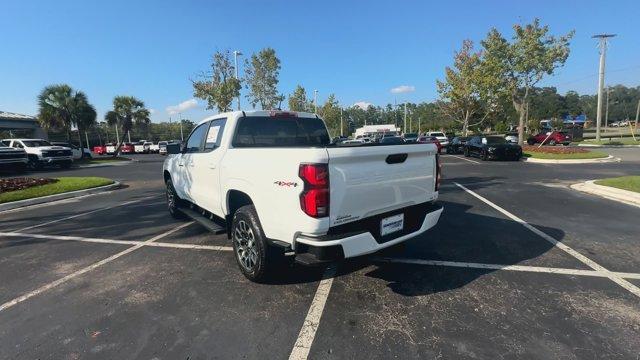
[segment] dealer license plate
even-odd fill
[[[380,230],[381,236],[383,236],[399,231],[403,230],[404,220],[404,214],[400,214],[385,218],[381,220]]]

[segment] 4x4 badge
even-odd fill
[[[289,187],[294,186],[292,187],[297,187],[298,184],[295,182],[277,181],[276,181],[273,183],[279,186],[284,186]]]

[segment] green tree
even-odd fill
[[[246,97],[254,108],[259,104],[262,110],[275,109],[284,98],[284,96],[278,93],[277,87],[279,82],[280,61],[276,55],[275,49],[269,48],[265,48],[256,54],[252,54],[251,59],[245,60],[245,73],[246,85],[249,92]]]
[[[575,33],[572,31],[565,35],[557,37],[550,35],[548,26],[541,26],[538,18],[530,24],[514,26],[514,35],[511,43],[506,40],[497,29],[493,28],[482,42],[484,49],[482,62],[483,69],[490,79],[488,83],[496,92],[505,91],[510,95],[512,103],[519,116],[519,144],[524,144],[524,131],[527,101],[529,100],[530,90],[546,75],[552,75],[556,69],[564,64],[569,54],[569,41]]]
[[[307,96],[305,88],[298,84],[293,93],[290,95],[288,100],[289,108],[292,111],[311,112],[313,107],[307,98]]]
[[[440,98],[439,104],[442,112],[454,120],[462,124],[462,134],[467,137],[469,127],[481,124],[494,111],[497,101],[493,96],[494,92],[487,86],[488,82],[482,77],[487,75],[481,70],[481,52],[475,52],[472,40],[464,40],[460,51],[455,53],[453,68],[449,67],[445,68],[445,81],[437,81],[437,87]]]
[[[330,94],[323,106],[318,109],[319,114],[324,120],[332,137],[340,135],[340,123],[341,109],[337,100],[334,94]]]
[[[133,127],[134,123],[138,125],[143,124],[147,125],[150,124],[149,110],[145,108],[144,103],[140,100],[132,96],[116,96],[113,100],[113,110],[108,111],[105,115],[106,122],[111,126],[118,126],[122,131],[122,138],[123,140],[129,134]],[[121,141],[118,145],[114,154],[115,157],[119,152],[123,142]]]
[[[207,109],[216,109],[220,112],[230,111],[233,99],[240,95],[241,81],[234,76],[235,68],[231,59],[231,54],[228,50],[224,52],[218,51],[213,55],[211,65],[211,75],[201,74],[200,80],[192,81],[193,91],[194,96],[207,101]]]
[[[71,128],[75,126],[78,131],[78,137],[80,148],[84,148],[81,133],[82,130],[86,130],[96,124],[96,112],[94,107],[90,104],[86,95],[80,91],[74,91],[69,85],[63,84],[46,86],[38,96],[38,119],[42,127],[46,129],[56,129],[65,131],[67,135],[67,140],[71,141]],[[82,155],[84,158],[84,151]]]

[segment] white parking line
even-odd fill
[[[30,226],[29,226],[14,230],[14,232],[18,232],[32,229],[52,224],[79,217],[88,215],[94,213],[111,209],[140,202],[148,199],[137,199],[139,200],[134,200],[121,203],[106,207],[100,208],[85,212],[65,217]],[[159,204],[164,202],[156,202],[148,204],[150,205]]]
[[[73,241],[96,243],[127,245],[138,245],[156,247],[205,250],[220,251],[231,251],[233,247],[223,246],[202,245],[194,244],[186,244],[174,243],[156,242],[150,243],[146,241],[135,241],[98,238],[92,238],[73,236],[67,236],[43,234],[36,234],[17,232],[0,232],[0,237],[22,237],[36,239],[54,240]]]
[[[323,278],[319,285],[304,322],[289,358],[291,360],[307,360],[311,346],[314,340],[327,299],[329,295],[335,274],[335,268],[329,267],[324,271]]]
[[[453,182],[459,187],[468,193],[495,209],[512,220],[520,224],[532,232],[536,234],[567,253],[596,271],[606,273],[608,278],[617,284],[639,297],[640,297],[640,288],[627,281],[615,273],[608,270],[565,244],[558,241],[552,237],[513,214],[504,209],[464,186],[456,182]]]
[[[472,163],[479,164],[481,163],[479,162],[474,160],[468,159],[465,157],[463,157],[455,155],[450,154],[449,156],[464,160]]]
[[[447,261],[401,258],[380,258],[376,261],[420,265],[467,268],[489,270],[499,270],[525,272],[545,273],[567,275],[595,277],[601,277],[608,278],[610,273],[593,270],[586,270],[562,268],[515,265],[493,264]],[[615,274],[623,278],[632,279],[640,279],[640,273],[631,273],[615,272]]]
[[[193,224],[193,222],[188,222],[156,236],[141,243],[142,244],[137,244],[127,249],[86,267],[72,273],[57,280],[40,287],[19,297],[4,303],[5,304],[0,305],[0,312],[28,299],[44,292],[68,281],[121,257],[134,251],[148,244],[167,236],[189,225]]]

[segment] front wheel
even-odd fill
[[[69,169],[72,165],[72,161],[65,161],[60,163],[60,167],[63,169]]]
[[[527,141],[528,145],[534,145],[535,143],[535,141],[531,139],[530,139],[528,140]]]
[[[231,235],[233,243],[233,248],[236,260],[241,271],[246,278],[254,282],[263,282],[269,277],[269,272],[276,262],[276,255],[275,251],[267,242],[259,221],[254,205],[246,205],[237,210],[233,217],[231,231]]]
[[[36,156],[30,156],[27,165],[29,169],[34,170],[38,170],[42,168],[42,164],[38,159]]]
[[[488,160],[488,154],[486,150],[483,150],[481,157],[481,160],[485,161]]]

